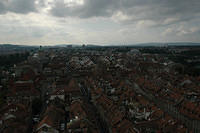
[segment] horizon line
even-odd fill
[[[85,46],[89,45],[102,46],[125,46],[136,45],[151,44],[155,43],[156,44],[173,44],[186,43],[199,44],[200,46],[200,42],[189,42],[176,41],[172,42],[151,42],[135,43],[120,43],[122,44],[117,43],[113,44],[114,43],[108,44],[109,43],[105,44],[107,43],[102,44],[96,43],[81,43],[83,44],[79,43],[64,43],[48,44],[29,44],[13,43],[0,43],[0,45],[11,45],[26,46],[42,46],[46,47],[50,46],[51,48],[51,46],[66,45],[73,45],[78,46],[87,45]]]

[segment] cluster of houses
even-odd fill
[[[148,54],[143,54],[137,49],[133,49],[128,52],[117,52],[116,50],[110,49],[104,51],[80,49],[81,50],[48,48],[50,49],[40,50],[31,54],[27,61],[15,65],[10,72],[4,72],[4,79],[1,80],[0,90],[4,93],[4,102],[0,104],[0,133],[81,133],[100,133],[104,132],[123,133],[147,133],[151,132],[162,133],[171,133],[175,132],[180,133],[197,133],[200,131],[199,127],[200,113],[200,91],[199,84],[200,78],[181,74],[175,70],[183,67],[179,64],[175,63],[160,55]]]

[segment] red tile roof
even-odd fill
[[[80,101],[73,101],[70,107],[70,117],[72,118],[76,116],[78,116],[80,118],[85,118],[86,117],[86,113],[82,106],[83,103]],[[75,116],[72,116],[73,115]]]
[[[65,94],[64,89],[58,89],[60,88],[57,89],[50,94],[51,95],[64,95]]]
[[[47,124],[52,127],[56,129],[59,129],[60,128],[60,124],[59,126],[61,120],[64,120],[64,117],[63,117],[65,113],[64,110],[63,110],[52,105],[50,105],[47,109],[44,115],[44,117],[41,122],[37,125],[37,129],[39,129],[43,124]]]
[[[134,126],[129,120],[125,119],[123,120],[117,125],[116,129],[117,133],[136,133],[134,129],[133,130]]]
[[[68,84],[68,85],[64,87],[65,93],[79,92],[80,92],[80,88],[76,80],[75,79],[71,79]]]

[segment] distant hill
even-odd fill
[[[148,47],[149,46],[160,47],[168,45],[169,46],[200,46],[200,43],[185,42],[172,42],[168,43],[148,43],[134,44],[130,45],[133,46],[137,46]]]
[[[77,44],[57,44],[52,47],[65,47],[70,46],[70,45],[74,47],[79,47],[83,45]]]
[[[31,46],[25,45],[21,45],[7,44],[0,44],[0,55],[13,54],[18,53],[27,52],[31,50],[33,50],[39,47],[35,46]]]
[[[111,45],[107,44],[103,45],[93,44],[85,44],[86,47],[92,47],[90,48],[101,47],[155,47],[172,46],[200,46],[200,43],[184,42],[176,42],[162,43],[156,42],[153,42],[149,43],[143,43],[133,44],[129,44],[125,45],[127,44],[119,45],[120,44],[115,45]],[[0,49],[28,49],[39,48],[39,46],[37,45],[33,46],[35,45],[29,46],[31,45],[23,45],[7,44],[0,44]],[[52,48],[62,47],[66,47],[71,45],[73,48],[78,47],[82,47],[82,44],[55,44],[57,45],[50,46],[42,45],[46,48],[50,48],[54,47]]]
[[[184,42],[176,42],[162,43],[156,42],[152,42],[150,43],[143,43],[133,44],[129,44],[125,45],[127,44],[119,45],[120,44],[116,45],[107,45],[109,44],[105,45],[91,44],[87,44],[84,46],[89,47],[111,47],[109,46],[114,47],[133,47],[131,46],[136,47],[160,47],[168,45],[169,46],[200,46],[200,43]],[[80,47],[83,45],[77,44],[57,44],[59,45],[55,45],[55,47],[66,47],[70,45],[72,45],[74,47]]]
[[[9,44],[0,44],[0,48],[35,48],[40,46],[35,46],[23,45]]]

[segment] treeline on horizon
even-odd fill
[[[158,48],[145,48],[141,50],[142,53],[159,54],[161,54],[167,57],[171,60],[175,62],[175,63],[179,63],[183,65],[185,69],[184,68],[184,72],[181,72],[179,73],[186,74],[193,76],[200,76],[200,61],[194,62],[187,62],[187,60],[191,60],[196,58],[199,57],[200,57],[200,50],[196,49],[185,51],[175,54],[171,52],[166,49]]]
[[[7,68],[13,66],[13,65],[21,62],[27,60],[28,56],[29,56],[29,52],[24,52],[26,53],[18,53],[6,55],[0,55],[0,66],[2,69]]]

